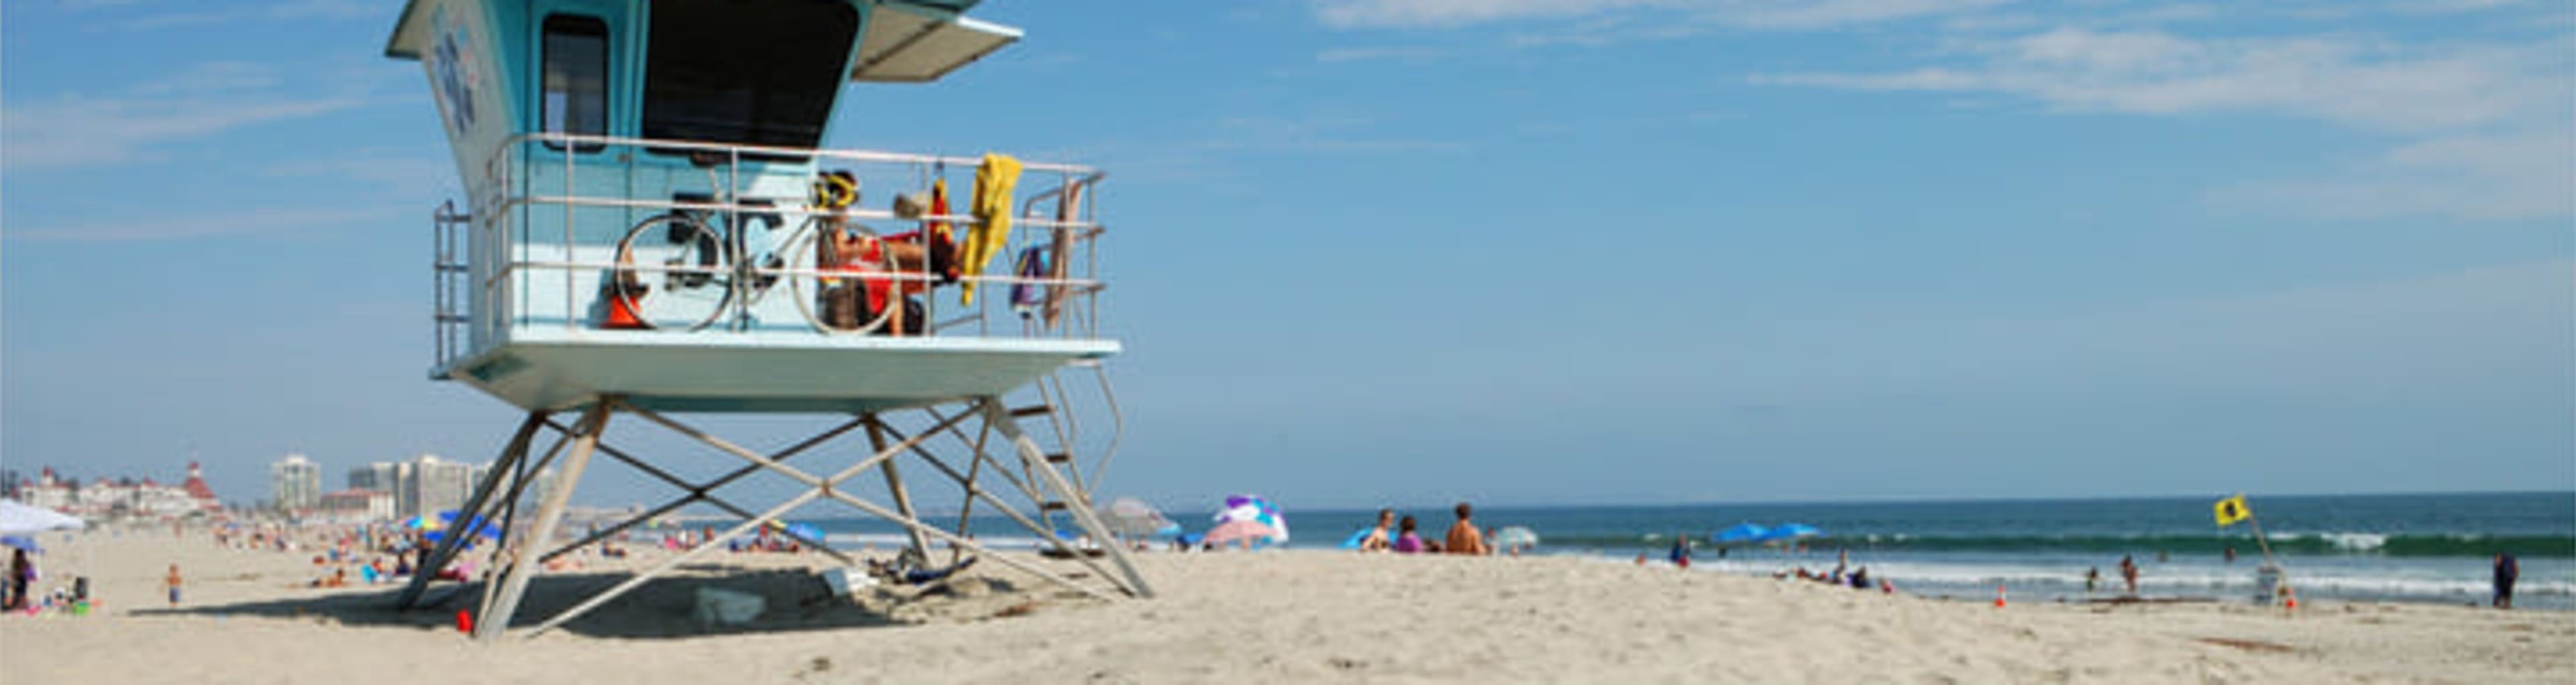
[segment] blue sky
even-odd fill
[[[1296,506],[2081,496],[2188,493],[2571,489],[2576,475],[2576,12],[2564,3],[2499,0],[2224,3],[1788,0],[1273,0],[1219,3],[1071,3],[995,0],[975,14],[1028,29],[1026,41],[932,86],[853,85],[834,146],[971,154],[991,150],[1109,167],[1111,319],[1130,352],[1113,365],[1131,430],[1108,487],[1179,505],[1250,489]],[[429,359],[427,215],[458,189],[419,64],[380,58],[394,3],[32,0],[0,8],[0,451],[12,469],[175,476],[193,449],[227,498],[265,497],[267,463],[292,450],[341,469],[421,452],[487,460],[515,416],[466,387],[423,380]],[[630,476],[606,474],[583,499],[609,505],[660,494]],[[747,420],[739,430],[785,436],[784,426]]]

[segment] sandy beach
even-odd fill
[[[1062,591],[998,564],[977,564],[961,592],[810,602],[823,588],[810,571],[832,563],[820,554],[720,554],[549,634],[485,645],[454,630],[454,607],[398,613],[388,609],[393,585],[313,590],[311,554],[221,549],[203,536],[131,531],[85,533],[41,556],[56,574],[86,567],[100,603],[93,615],[0,618],[0,679],[10,683],[131,682],[341,683],[396,678],[437,682],[1637,682],[2576,682],[2576,614],[2415,605],[2315,603],[2293,614],[2228,604],[1994,606],[1573,557],[1489,558],[1373,556],[1317,551],[1141,555],[1161,598],[1104,603]],[[520,621],[566,606],[565,588],[603,586],[666,553],[655,550],[542,577]],[[748,626],[702,629],[689,615],[695,588],[705,584],[763,594],[770,609]],[[162,599],[162,574],[175,562],[187,575],[185,602],[173,610]]]

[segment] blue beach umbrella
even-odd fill
[[[27,551],[34,554],[43,554],[44,550],[29,536],[21,535],[0,536],[0,545]]]
[[[1824,535],[1824,531],[1815,527],[1797,523],[1786,523],[1776,528],[1772,528],[1757,539],[1766,542],[1791,540],[1812,537],[1818,537]]]
[[[1710,536],[1711,542],[1721,544],[1737,544],[1761,541],[1771,531],[1764,526],[1750,522],[1744,522],[1718,531]]]
[[[439,513],[440,524],[430,527],[424,538],[434,542],[440,541],[448,529],[458,528],[457,521],[460,512],[452,510]],[[497,525],[486,519],[476,518],[462,527],[471,531],[476,537],[497,539],[502,537],[502,532]]]

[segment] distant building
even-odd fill
[[[391,498],[396,515],[407,516],[416,513],[418,508],[414,497],[416,490],[411,481],[413,470],[413,462],[377,462],[350,469],[346,476],[346,489],[373,491],[385,493]]]
[[[335,521],[352,522],[369,522],[395,519],[395,499],[390,492],[370,490],[345,490],[323,494],[316,512],[321,516]]]
[[[272,465],[272,483],[273,503],[279,509],[291,512],[309,510],[319,506],[322,491],[320,467],[300,454],[292,454]]]
[[[550,468],[546,468],[529,477],[527,485],[520,489],[523,505],[529,505],[539,502],[552,485],[555,472]],[[469,497],[473,487],[478,487],[493,468],[492,462],[474,466],[472,478],[468,488]],[[496,486],[500,488],[512,487],[512,483],[506,480]],[[505,490],[496,490],[494,497],[500,497]]]
[[[191,461],[188,466],[188,476],[181,487],[200,511],[215,512],[222,510],[222,505],[218,497],[204,479],[199,462]]]
[[[408,464],[410,473],[407,479],[409,507],[399,512],[403,516],[434,514],[445,511],[460,509],[471,492],[473,467],[466,463],[443,460],[433,455],[424,454]]]
[[[125,518],[171,518],[218,510],[221,506],[202,479],[200,472],[192,462],[186,485],[169,485],[147,478],[137,480],[130,477],[111,479],[101,478],[85,484],[78,480],[61,478],[51,467],[43,468],[38,482],[20,484],[19,491],[21,502],[86,518],[102,519]]]

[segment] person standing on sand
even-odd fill
[[[2494,596],[2491,604],[2497,609],[2510,610],[2512,606],[2512,597],[2514,586],[2518,579],[2518,561],[2511,553],[2500,552],[2495,556],[2493,582]]]
[[[179,565],[173,562],[169,567],[167,576],[165,580],[169,605],[175,607],[180,603],[182,591],[183,580]]]
[[[2085,580],[2085,585],[2086,591],[2089,595],[2097,591],[2101,577],[2098,567],[2089,568]]]
[[[2133,597],[2137,596],[2140,571],[2138,567],[2134,562],[2133,557],[2124,555],[2120,565],[2120,570],[2125,582],[2127,595]]]
[[[37,577],[37,572],[24,549],[15,549],[13,553],[7,583],[5,603],[0,603],[0,607],[11,610],[27,608],[28,604],[28,596]]]
[[[1490,554],[1491,550],[1486,545],[1480,531],[1474,524],[1471,517],[1473,511],[1469,503],[1461,502],[1454,509],[1457,520],[1448,533],[1443,550],[1451,554],[1480,555]]]

